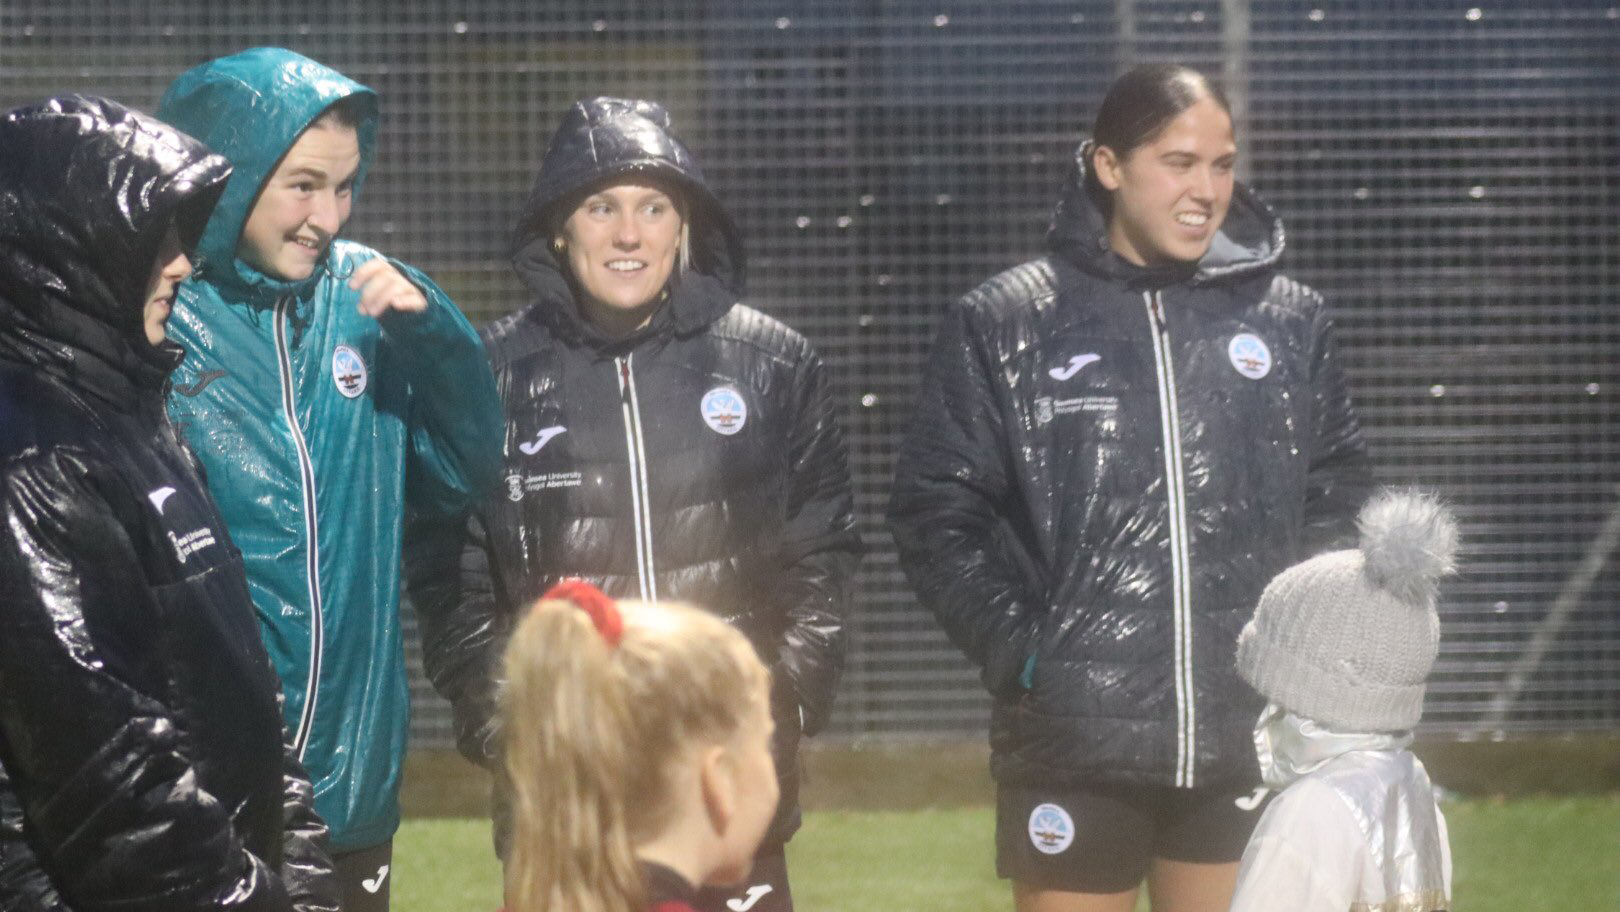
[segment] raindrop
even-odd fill
[[[1504,614],[1509,610],[1509,606],[1507,602],[1503,601],[1497,601],[1493,606],[1493,611],[1498,614]]]
[[[1082,24],[1085,20],[1085,15],[1081,13],[1077,13],[1070,16],[1069,21],[1072,24]]]
[[[878,398],[875,394],[867,393],[862,396],[860,401],[863,406],[869,408],[874,406],[878,403]]]
[[[949,16],[944,14],[938,14],[933,19],[933,23],[936,28],[943,28],[949,24]]]
[[[1600,390],[1600,385],[1595,382],[1586,384],[1585,389],[1586,393],[1589,395],[1595,396],[1599,394]]]
[[[1477,7],[1466,10],[1465,17],[1468,21],[1474,22],[1481,21],[1483,14],[1481,9]]]
[[[861,314],[858,319],[858,324],[862,327],[869,327],[874,325],[876,321],[874,316],[870,314]]]
[[[592,23],[592,30],[599,33],[605,31],[607,28],[607,21],[598,19]]]
[[[1484,185],[1475,185],[1469,189],[1469,196],[1474,199],[1483,199],[1486,193]]]
[[[812,221],[808,216],[800,215],[795,220],[795,226],[802,230],[809,227]]]
[[[863,194],[859,199],[859,204],[863,207],[871,207],[875,202],[875,196],[872,194]]]
[[[938,194],[935,199],[935,204],[939,206],[944,206],[949,205],[952,201],[952,197],[948,194]]]
[[[169,24],[164,26],[162,33],[165,37],[174,37],[177,33],[177,27],[171,24]]]
[[[383,233],[387,234],[391,234],[395,232],[396,226],[392,220],[383,222],[382,229]]]
[[[35,26],[32,24],[27,24],[23,30],[23,34],[28,37],[32,37],[35,33]]]
[[[1312,9],[1308,14],[1308,20],[1315,22],[1321,22],[1325,20],[1325,10],[1318,8],[1316,9]]]
[[[1205,21],[1205,13],[1202,11],[1193,11],[1189,17],[1190,21],[1194,23],[1201,23]]]
[[[1353,193],[1353,197],[1358,200],[1367,200],[1370,196],[1370,190],[1364,186],[1356,189]]]
[[[1429,390],[1431,397],[1438,398],[1446,396],[1446,387],[1442,384],[1434,384]]]
[[[877,276],[876,281],[879,286],[888,286],[892,284],[893,280],[892,276],[888,274],[881,274]]]
[[[791,18],[783,16],[785,17],[780,17],[775,20],[775,25],[777,29],[782,30],[788,29],[792,25]]]
[[[454,24],[453,29],[454,33],[460,35],[466,34],[468,30],[468,23],[464,21],[459,21]]]
[[[836,221],[837,227],[844,229],[850,228],[854,220],[849,216],[845,215],[846,216],[839,216]]]

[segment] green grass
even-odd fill
[[[1011,909],[1010,889],[993,873],[993,814],[988,808],[906,811],[826,811],[807,814],[805,826],[788,848],[797,908],[806,912],[922,912],[980,912]],[[1460,800],[1446,805],[1455,860],[1454,899],[1458,912],[1601,912],[1620,909],[1620,795],[1586,797]],[[500,904],[499,868],[491,855],[488,824],[482,820],[422,819],[407,821],[396,841],[393,909],[397,912],[493,912]]]

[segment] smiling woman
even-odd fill
[[[1277,217],[1232,175],[1237,145],[1227,104],[1207,78],[1182,66],[1144,66],[1120,76],[1099,107],[1092,139],[1079,147],[1048,235],[1050,255],[994,277],[964,298],[944,320],[910,432],[899,454],[891,517],[903,567],[922,600],[982,672],[994,698],[992,768],[998,783],[997,870],[1014,882],[1019,909],[1058,912],[1130,911],[1144,878],[1156,908],[1226,908],[1244,845],[1262,807],[1251,732],[1261,706],[1232,665],[1236,637],[1266,582],[1286,565],[1347,533],[1368,484],[1365,449],[1331,345],[1330,326],[1319,295],[1277,273],[1284,235]]]
[[[408,563],[428,674],[455,705],[463,752],[493,764],[494,677],[487,658],[527,602],[563,578],[582,577],[615,596],[692,602],[726,619],[747,637],[772,669],[773,748],[779,782],[763,805],[775,813],[743,882],[705,892],[693,904],[704,911],[792,909],[783,845],[798,826],[798,742],[825,722],[843,659],[843,617],[858,553],[846,452],[821,361],[799,333],[742,303],[743,257],[740,234],[660,105],[646,101],[596,97],[570,106],[547,149],[515,240],[513,264],[531,295],[526,307],[483,332],[506,410],[505,486],[463,527],[448,528]]]
[[[645,325],[661,302],[661,297],[688,238],[676,190],[652,185],[661,181],[617,181],[590,193],[566,219],[554,243],[565,256],[568,268],[578,286],[585,317],[611,336],[623,336]]]

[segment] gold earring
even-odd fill
[[[559,237],[554,237],[551,243],[551,248],[555,254],[562,254],[566,248],[566,244],[563,238]]]

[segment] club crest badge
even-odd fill
[[[1043,854],[1059,854],[1071,846],[1075,837],[1075,828],[1073,820],[1067,811],[1058,805],[1050,803],[1043,803],[1034,808],[1029,819],[1028,828],[1029,836],[1034,847]]]
[[[1051,422],[1055,416],[1054,402],[1051,397],[1042,397],[1035,398],[1034,405],[1035,409],[1034,414],[1038,424],[1046,424]]]
[[[1228,349],[1229,358],[1234,368],[1242,375],[1253,380],[1259,380],[1268,375],[1272,367],[1272,355],[1266,343],[1259,337],[1250,333],[1240,333],[1231,339]]]
[[[741,395],[730,387],[717,387],[707,392],[702,399],[700,409],[704,421],[714,432],[728,436],[734,435],[743,429],[747,419],[747,405]]]
[[[339,392],[346,398],[355,398],[363,394],[366,388],[368,376],[366,366],[359,353],[347,345],[338,345],[334,351],[332,361],[334,382]]]

